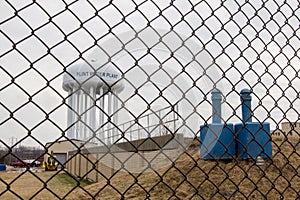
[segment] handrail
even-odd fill
[[[176,129],[176,123],[179,119],[178,114],[178,104],[174,104],[176,105],[166,107],[141,116],[137,119],[128,121],[116,126],[120,128],[112,127],[108,128],[104,130],[97,131],[96,135],[85,139],[90,140],[92,138],[99,139],[102,141],[100,145],[104,143],[113,143],[122,137],[128,138],[130,141],[150,137],[154,137],[159,135],[163,135],[168,134],[162,132],[171,132],[170,129],[172,129],[174,133]],[[157,124],[150,124],[150,115],[157,115],[159,120]],[[146,124],[148,125],[144,126],[137,122],[147,118]],[[171,113],[173,118],[166,121],[162,120]],[[170,108],[172,109],[163,116],[161,116],[161,112]],[[166,124],[170,124],[173,123],[173,126],[166,129]],[[125,129],[125,125],[130,124]],[[120,129],[121,129],[121,133],[118,133]],[[138,127],[133,129],[136,125]],[[104,134],[106,133],[112,133],[110,134]],[[156,132],[152,135],[154,131]],[[125,136],[129,134],[128,137]],[[138,137],[134,137],[134,135],[137,136]],[[158,129],[157,132],[155,130]]]

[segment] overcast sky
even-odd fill
[[[37,5],[29,0],[0,1],[0,140],[9,144],[9,138],[14,137],[25,140],[21,144],[38,145],[28,134],[28,132],[43,144],[59,137],[66,128],[67,108],[62,102],[68,95],[62,88],[62,75],[64,68],[69,66],[81,56],[85,59],[90,59],[97,48],[95,43],[106,50],[112,56],[112,60],[132,83],[133,87],[127,86],[121,94],[121,99],[128,100],[135,88],[144,84],[150,74],[164,62],[158,73],[150,78],[160,87],[165,88],[173,77],[174,84],[165,91],[164,95],[175,101],[182,98],[182,91],[193,105],[184,100],[180,102],[182,116],[187,118],[187,124],[193,131],[197,131],[204,120],[210,121],[211,110],[209,92],[215,84],[223,92],[225,99],[223,106],[223,118],[233,123],[241,122],[233,113],[240,115],[239,98],[238,94],[241,89],[251,87],[254,92],[253,96],[254,120],[270,122],[272,128],[284,121],[299,121],[300,104],[299,93],[300,84],[299,39],[299,0],[289,0],[286,5],[281,1],[268,1],[264,3],[258,0],[250,1],[212,1],[204,2],[179,0],[170,5],[169,1],[145,1],[147,2],[118,0],[114,2],[93,0],[89,2],[85,1],[36,0]],[[126,105],[139,115],[155,97],[159,97],[159,92],[155,93],[152,85],[146,84],[139,92],[148,101],[145,105],[136,94]],[[152,27],[140,33],[136,39],[128,43],[122,51],[115,55],[116,52],[122,50],[121,42],[125,43],[135,37],[134,30],[143,30],[149,23]],[[146,54],[147,56],[136,65],[135,60]],[[150,106],[163,107],[161,102],[157,101]],[[198,112],[191,117],[187,117],[194,112],[194,106]],[[173,58],[164,63],[173,51]],[[186,67],[182,74],[182,65]],[[129,115],[123,114],[123,120]],[[148,47],[152,50],[147,54]],[[160,45],[154,45],[161,40]],[[173,32],[168,31],[173,27]]]

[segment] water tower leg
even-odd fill
[[[104,122],[104,103],[103,88],[100,88],[99,91],[99,97],[100,95],[99,104],[99,109],[100,107],[99,116],[99,127],[101,127],[103,128],[100,128],[99,133],[99,139],[101,140],[100,145],[102,145],[101,141],[102,142],[104,142],[104,134],[103,130],[104,132],[103,126]]]
[[[84,103],[83,118],[83,135],[84,133],[83,140],[85,141],[87,140],[89,136],[88,135],[88,131],[89,133],[88,128],[89,122],[88,118],[88,114],[89,110],[88,112],[89,107],[88,94],[87,95],[84,91],[83,95],[84,99]]]
[[[109,92],[108,94],[108,98],[107,102],[108,100],[107,107],[107,113],[110,119],[110,122],[108,122],[108,126],[107,128],[108,132],[107,139],[107,143],[108,145],[112,144],[112,136],[111,131],[112,133],[111,126],[111,119],[112,121],[111,117],[112,111],[111,113],[112,97],[111,92]]]
[[[76,109],[76,105],[77,97],[75,92],[73,88],[72,91],[72,103],[71,107],[72,109],[71,114],[72,112],[71,118],[72,116],[71,121],[72,126],[71,129],[71,137],[72,139],[76,139],[75,136],[76,127],[75,123],[76,119],[76,114],[77,110]]]
[[[90,90],[90,104],[91,108],[89,112],[90,116],[89,115],[90,120],[89,131],[90,129],[89,133],[90,131],[89,137],[93,137],[92,141],[96,140],[95,139],[95,126],[96,118],[95,114],[96,116],[95,103],[96,95],[94,87],[91,87]]]
[[[84,95],[82,90],[80,90],[79,93],[79,123],[78,121],[79,129],[79,138],[77,139],[82,140],[83,140],[83,129],[84,131],[83,123],[83,119],[84,103]]]
[[[76,93],[76,139],[79,139],[80,135],[79,136],[80,128],[80,93],[78,90]]]
[[[72,97],[73,98],[72,92],[70,89],[68,95],[69,96],[68,99],[68,104],[67,102],[68,107],[67,118],[67,130],[68,128],[67,134],[66,136],[71,139],[72,139],[72,127],[71,129],[72,121],[72,99],[73,101]]]
[[[113,135],[114,140],[112,142],[114,143],[118,138],[119,140],[118,129],[116,128],[118,124],[118,116],[117,112],[118,106],[118,99],[116,95],[114,95],[113,98],[113,123],[114,127],[113,132],[114,137]],[[116,94],[115,92],[114,94]]]

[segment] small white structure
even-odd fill
[[[111,144],[114,142],[112,138],[117,139],[113,134],[118,134],[113,132],[111,125],[114,124],[118,124],[118,117],[116,112],[118,108],[119,101],[117,95],[119,93],[124,89],[121,79],[122,74],[117,67],[110,63],[103,66],[95,66],[92,59],[91,64],[84,62],[68,67],[63,77],[63,89],[68,92],[68,110],[67,125],[68,129],[67,133],[67,137],[71,139],[86,140],[92,138],[96,139],[95,136],[99,135],[101,141],[107,144]],[[92,140],[94,142],[98,142],[100,141]],[[105,129],[108,131],[101,132]]]

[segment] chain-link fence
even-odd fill
[[[0,4],[0,192],[1,199],[227,199],[299,199],[300,187],[299,149],[300,115],[300,101],[299,94],[300,82],[299,35],[300,8],[298,0],[282,1],[246,1],[238,0],[216,1],[193,1],[189,0],[167,1],[118,0],[114,1],[79,0],[46,1],[42,0],[2,0]]]

